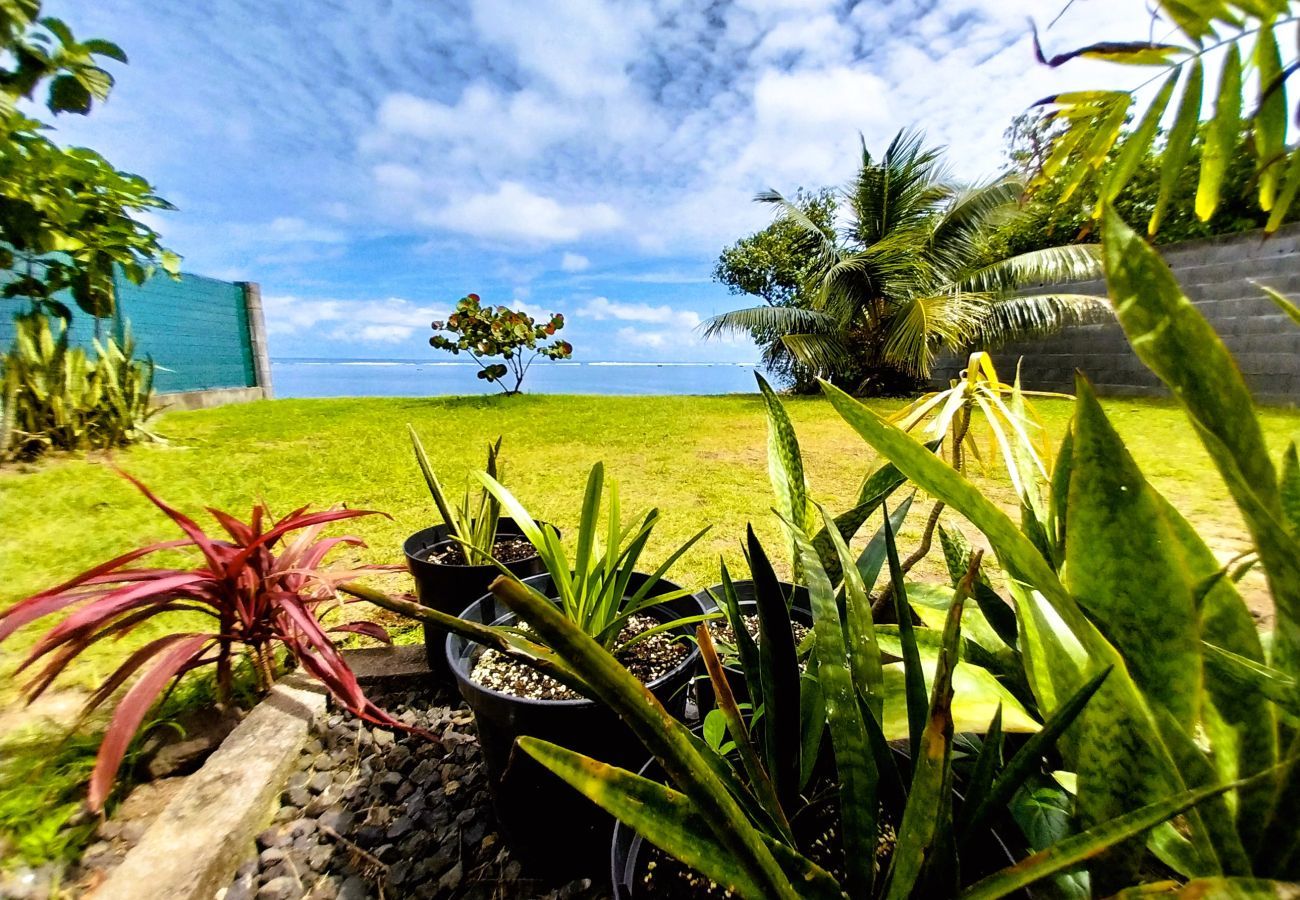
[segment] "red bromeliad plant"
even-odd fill
[[[368,700],[330,635],[347,631],[389,642],[387,631],[375,622],[355,622],[325,628],[323,617],[345,602],[337,594],[338,585],[384,566],[323,567],[324,558],[339,545],[365,546],[357,537],[320,537],[328,523],[377,513],[361,510],[294,511],[273,522],[264,504],[255,506],[247,523],[215,509],[208,510],[230,538],[213,538],[187,516],[163,502],[136,479],[122,473],[184,532],[186,538],[150,544],[101,564],[64,583],[33,595],[0,614],[0,643],[22,626],[53,613],[74,608],[61,622],[40,638],[19,667],[20,672],[45,659],[45,665],[23,689],[28,702],[38,697],[69,664],[97,641],[121,638],[160,615],[179,612],[203,613],[212,619],[211,629],[167,633],[134,651],[89,697],[83,715],[99,707],[138,671],[145,670],[118,702],[101,745],[89,786],[88,803],[93,810],[101,810],[129,744],[163,689],[193,670],[215,663],[219,701],[229,702],[234,662],[242,651],[250,654],[260,687],[268,690],[274,678],[274,650],[281,645],[351,713],[380,725],[405,728]],[[202,555],[193,568],[138,568],[131,565],[151,553],[190,547]]]

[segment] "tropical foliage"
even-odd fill
[[[118,170],[92,149],[59,147],[46,136],[49,126],[20,112],[19,103],[41,99],[52,113],[86,114],[110,93],[114,77],[100,64],[106,60],[127,61],[120,47],[105,40],[78,41],[61,20],[40,17],[40,0],[15,0],[0,10],[0,125],[0,269],[5,270],[3,296],[29,298],[33,309],[67,318],[72,312],[59,296],[65,290],[83,311],[101,318],[114,312],[114,272],[140,284],[158,265],[175,274],[180,259],[162,247],[157,232],[135,216],[142,211],[173,208],[141,177]]]
[[[838,233],[807,216],[800,206],[771,191],[756,199],[776,205],[781,216],[807,235],[811,257],[804,292],[807,302],[798,306],[762,306],[722,313],[705,324],[708,336],[731,332],[779,334],[786,349],[802,364],[855,393],[888,393],[910,388],[927,378],[938,351],[964,352],[1108,316],[1098,298],[1069,293],[1035,294],[1016,293],[1018,286],[1036,282],[1055,284],[1091,277],[1097,269],[1094,249],[1070,244],[1000,259],[990,251],[994,232],[1017,215],[1022,184],[1012,176],[966,188],[947,179],[939,150],[925,147],[919,134],[900,131],[879,161],[863,146],[860,170],[838,206],[847,220]]]
[[[94,359],[82,348],[70,345],[67,321],[34,312],[15,317],[15,339],[10,351],[0,359],[0,463],[11,458],[28,459],[50,450],[106,449],[158,438],[146,425],[159,410],[152,397],[154,366],[151,359],[138,360],[130,332],[93,341]]]
[[[807,230],[791,218],[782,216],[760,231],[740,239],[721,252],[712,276],[734,295],[752,295],[773,307],[807,308],[811,305],[810,282],[814,260],[813,240]],[[764,351],[761,359],[764,369],[798,393],[816,391],[815,372],[795,358],[782,339],[784,333],[779,329],[755,326],[749,335]],[[813,192],[799,189],[791,200],[808,220],[824,232],[832,229],[838,204],[835,191],[828,188]]]
[[[488,489],[482,487],[476,496],[468,483],[459,503],[453,506],[430,463],[424,448],[413,426],[408,423],[408,431],[419,467],[435,504],[447,527],[449,536],[462,547],[469,564],[488,564],[495,545],[500,515],[500,504]],[[501,478],[498,461],[502,438],[498,437],[495,443],[489,445],[485,472],[495,479]]]
[[[61,621],[37,641],[17,669],[20,673],[43,663],[23,688],[27,700],[40,696],[79,655],[98,642],[116,640],[147,624],[162,626],[165,632],[131,653],[85,702],[84,716],[110,701],[128,681],[133,681],[117,701],[90,779],[88,802],[92,810],[101,810],[132,738],[161,693],[193,670],[215,664],[219,700],[229,702],[236,657],[245,652],[253,662],[261,688],[268,690],[275,676],[277,649],[283,648],[294,662],[323,684],[343,707],[370,722],[404,728],[367,699],[330,635],[351,633],[388,641],[386,630],[371,622],[351,622],[327,627],[322,620],[342,605],[335,588],[376,567],[325,567],[325,558],[338,547],[362,545],[358,538],[320,536],[327,523],[374,514],[360,509],[308,512],[305,506],[275,520],[264,506],[256,506],[248,523],[217,510],[209,510],[229,538],[212,537],[190,518],[159,499],[140,482],[125,476],[185,534],[183,538],[147,545],[107,561],[63,583],[24,599],[0,614],[0,643],[25,625],[53,614],[65,614]],[[159,552],[189,549],[200,556],[192,568],[139,568],[136,561]],[[207,628],[194,629],[195,619],[176,618],[180,612],[206,617]]]
[[[1226,348],[1180,289],[1159,255],[1113,213],[1105,213],[1102,228],[1107,279],[1119,319],[1141,359],[1173,390],[1218,467],[1254,538],[1256,555],[1269,580],[1279,618],[1270,646],[1261,641],[1231,576],[1184,518],[1145,480],[1083,379],[1073,425],[1056,458],[1043,518],[1027,508],[1023,530],[957,473],[904,433],[830,385],[826,391],[847,422],[922,488],[948,503],[984,533],[1006,571],[1018,618],[1026,674],[1042,709],[1056,709],[1101,663],[1116,669],[1081,716],[1065,746],[1065,761],[1077,775],[1076,815],[1085,829],[1197,787],[1242,780],[1226,798],[1209,801],[1184,816],[1180,828],[1151,831],[1147,845],[1168,866],[1187,878],[1252,877],[1293,880],[1298,876],[1295,831],[1282,825],[1297,802],[1295,722],[1300,599],[1298,527],[1291,499],[1300,495],[1300,471],[1294,446],[1288,450],[1280,476],[1265,450],[1248,391]],[[1141,845],[1129,845],[1092,862],[1093,891],[1123,888],[1138,872]]]
[[[845,625],[829,581],[817,573],[815,553],[808,547],[805,561],[813,594],[817,661],[834,760],[844,871],[841,882],[794,840],[790,814],[803,808],[796,757],[777,755],[775,771],[760,757],[745,719],[730,697],[730,689],[705,626],[696,632],[737,752],[726,758],[670,717],[650,692],[555,609],[508,579],[499,579],[492,589],[582,674],[592,693],[619,713],[650,749],[671,787],[531,737],[519,738],[520,747],[649,841],[737,895],[750,898],[894,897],[955,895],[962,878],[957,848],[969,848],[973,864],[992,809],[1002,805],[1041,764],[1042,755],[1085,707],[1109,673],[1103,668],[1003,766],[995,758],[1002,746],[996,723],[974,766],[969,805],[958,812],[953,805],[952,675],[957,662],[963,604],[978,562],[977,556],[951,603],[928,698],[920,667],[905,661],[911,751],[900,764],[878,727],[884,680],[880,658],[863,652],[870,644],[869,604],[860,584],[848,588]],[[962,896],[996,898],[1074,866],[1093,855],[1224,791],[1212,787],[1182,794],[1053,844],[1016,866],[995,872],[969,886]],[[784,683],[772,679],[773,689],[791,693],[792,642],[785,642]],[[795,722],[786,722],[787,746],[799,744]],[[772,611],[774,645],[780,647],[780,618]],[[773,650],[767,653],[772,670],[780,667]],[[888,852],[880,860],[881,835]]]
[[[504,306],[484,306],[477,294],[472,293],[459,300],[455,310],[445,322],[435,321],[430,324],[435,332],[446,330],[452,333],[453,338],[438,333],[429,338],[430,345],[436,349],[446,350],[455,355],[465,351],[480,368],[477,377],[500,386],[506,395],[519,394],[525,374],[539,355],[554,360],[566,359],[572,356],[572,346],[569,342],[557,339],[547,343],[564,325],[564,315],[554,314],[546,323],[538,324],[531,316]],[[483,360],[501,357],[505,362],[487,364]],[[513,385],[507,386],[507,378],[513,378]]]
[[[1296,68],[1281,48],[1295,46],[1297,24],[1289,0],[1214,0],[1204,3],[1158,0],[1152,6],[1152,32],[1170,33],[1175,42],[1144,40],[1104,41],[1048,57],[1039,46],[1039,61],[1057,67],[1078,58],[1142,67],[1131,90],[1083,90],[1050,96],[1039,102],[1063,123],[1034,185],[1047,184],[1069,165],[1073,167],[1061,194],[1066,199],[1087,181],[1096,182],[1099,201],[1093,208],[1094,217],[1120,198],[1163,128],[1167,127],[1156,202],[1145,224],[1148,234],[1157,234],[1184,178],[1188,160],[1200,153],[1193,208],[1198,219],[1208,221],[1220,206],[1243,128],[1248,136],[1254,188],[1260,209],[1268,214],[1266,228],[1272,232],[1285,221],[1300,186],[1300,150],[1287,147],[1289,113],[1286,85]],[[1123,151],[1109,168],[1102,166],[1129,118],[1137,121]],[[1159,85],[1144,109],[1137,99],[1138,89],[1149,84]],[[1206,79],[1218,66],[1217,84]]]
[[[1099,200],[1099,190],[1137,135],[1130,126],[1121,132],[1095,177],[1071,189],[1076,166],[1087,166],[1075,155],[1051,179],[1037,184],[1022,203],[1024,213],[999,231],[995,239],[999,253],[1014,254],[1071,241],[1098,242],[1100,237],[1094,216]],[[1203,221],[1195,215],[1194,204],[1202,158],[1202,143],[1194,142],[1165,202],[1158,232],[1151,237],[1159,245],[1265,228],[1270,214],[1258,208],[1255,163],[1247,130],[1243,130],[1230,156],[1223,178],[1219,205],[1210,220]],[[1162,171],[1168,152],[1167,133],[1162,129],[1143,156],[1123,189],[1111,203],[1126,222],[1149,222],[1160,199]],[[1008,155],[1017,173],[1027,180],[1033,180],[1049,156],[1052,142],[1060,133],[1064,123],[1041,108],[1035,112],[1022,114],[1008,130]],[[1284,217],[1287,223],[1300,218],[1300,210],[1294,208]]]
[[[679,588],[661,592],[655,591],[674,563],[709,530],[707,526],[670,553],[649,577],[633,582],[643,551],[661,514],[653,508],[640,519],[624,526],[617,482],[610,481],[604,524],[599,520],[605,483],[603,464],[597,463],[589,472],[576,538],[576,549],[570,558],[554,525],[537,523],[517,499],[489,473],[480,474],[482,481],[536,549],[549,573],[554,596],[564,616],[606,648],[621,651],[632,643],[666,631],[676,630],[697,619],[677,619],[640,632],[628,642],[619,638],[629,619],[649,608],[691,593]],[[532,588],[526,588],[545,600],[547,596]]]

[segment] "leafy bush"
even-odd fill
[[[543,344],[564,326],[564,316],[555,313],[545,324],[537,324],[531,316],[502,306],[483,306],[477,294],[470,293],[458,302],[455,310],[445,322],[435,321],[430,324],[434,331],[451,331],[454,339],[437,333],[429,339],[430,345],[457,355],[464,350],[480,367],[477,377],[492,383],[499,383],[504,393],[510,395],[519,393],[525,374],[539,355],[554,360],[570,358],[573,346],[563,339]],[[500,357],[506,362],[486,364],[482,360]],[[505,380],[513,376],[513,386],[507,388]]]
[[[72,312],[60,298],[66,290],[80,309],[98,318],[112,315],[115,306],[114,275],[118,271],[135,284],[145,281],[159,264],[172,275],[178,271],[179,257],[163,248],[157,232],[135,216],[138,212],[172,208],[143,177],[118,170],[92,149],[59,147],[46,136],[51,127],[28,116],[19,104],[44,94],[44,104],[53,114],[89,114],[95,102],[107,99],[115,79],[101,64],[109,59],[124,63],[127,57],[117,45],[97,38],[79,42],[61,19],[40,17],[40,0],[21,0],[6,4],[0,15],[0,269],[7,273],[2,296],[28,298],[34,309],[68,318]]]
[[[341,705],[365,720],[404,728],[367,699],[330,635],[349,632],[388,641],[386,630],[371,622],[354,622],[326,628],[322,620],[341,605],[336,586],[376,568],[372,566],[337,568],[323,566],[326,556],[337,547],[363,545],[357,537],[320,537],[325,524],[375,513],[356,510],[309,511],[302,507],[277,520],[260,504],[246,523],[218,510],[208,510],[230,539],[211,537],[187,516],[163,502],[130,475],[123,475],[183,531],[184,538],[144,546],[105,562],[64,583],[31,596],[0,613],[0,643],[23,626],[54,613],[71,611],[36,643],[19,667],[19,673],[46,659],[45,664],[22,689],[29,700],[42,694],[79,654],[100,640],[115,640],[172,612],[196,613],[209,618],[209,630],[171,630],[134,651],[87,699],[86,714],[106,703],[131,677],[144,670],[117,702],[90,780],[88,802],[92,809],[101,810],[132,737],[163,690],[197,668],[215,664],[218,699],[229,701],[237,654],[248,653],[263,691],[275,680],[275,651],[282,646],[298,666],[324,685]],[[189,548],[201,557],[192,568],[138,568],[131,564],[156,552]]]
[[[1289,0],[1223,0],[1191,4],[1176,0],[1159,0],[1152,9],[1169,23],[1160,29],[1167,42],[1155,43],[1149,35],[1140,40],[1100,42],[1048,57],[1038,48],[1039,61],[1055,67],[1080,58],[1147,67],[1137,80],[1143,85],[1160,82],[1142,110],[1136,89],[1075,90],[1039,101],[1064,125],[1057,133],[1036,181],[1047,185],[1069,167],[1063,191],[1066,198],[1083,184],[1095,184],[1099,201],[1092,210],[1094,218],[1119,199],[1141,169],[1142,161],[1169,120],[1159,171],[1159,186],[1147,226],[1148,234],[1158,234],[1166,211],[1187,186],[1187,162],[1197,155],[1200,163],[1192,173],[1195,183],[1194,212],[1203,223],[1213,217],[1224,197],[1235,198],[1224,189],[1230,168],[1242,158],[1237,152],[1243,127],[1247,135],[1252,182],[1260,210],[1268,214],[1266,227],[1271,233],[1285,221],[1300,187],[1300,149],[1287,146],[1289,113],[1286,84],[1297,68],[1284,58],[1279,46],[1294,46],[1296,23]],[[1102,164],[1131,116],[1136,122],[1113,166],[1103,168]],[[1207,83],[1206,61],[1211,72],[1218,70],[1218,85]]]
[[[161,408],[153,406],[152,390],[154,365],[151,359],[136,360],[134,342],[127,330],[120,342],[115,337],[93,341],[95,356],[93,362],[84,349],[70,346],[67,321],[32,312],[15,318],[16,332],[13,347],[0,361],[0,462],[9,457],[32,458],[49,449],[64,450],[106,449],[158,438],[145,425]]]

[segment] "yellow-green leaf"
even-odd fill
[[[1241,125],[1241,61],[1239,47],[1234,43],[1229,46],[1224,60],[1214,114],[1207,127],[1200,177],[1195,202],[1195,210],[1199,220],[1208,221],[1217,209],[1224,175],[1236,147]]]
[[[1148,224],[1148,233],[1153,235],[1157,232],[1165,211],[1181,176],[1182,170],[1187,161],[1199,122],[1203,88],[1203,67],[1198,57],[1192,63],[1188,70],[1182,96],[1169,135],[1161,163],[1160,186],[1156,204]]]
[[[1282,62],[1272,23],[1261,26],[1254,52],[1254,60],[1258,74],[1259,92],[1259,104],[1254,117],[1255,146],[1258,164],[1258,190],[1260,207],[1266,211],[1272,210],[1281,173],[1285,167],[1287,119],[1286,86],[1282,74]]]

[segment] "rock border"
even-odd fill
[[[136,900],[143,897],[166,897],[170,900],[210,900],[230,883],[238,867],[254,847],[256,835],[265,828],[279,802],[279,796],[309,736],[313,720],[327,710],[327,696],[322,686],[297,672],[282,679],[222,743],[165,808],[118,867],[89,896],[97,900]],[[421,648],[396,648],[346,653],[370,684],[428,675]]]

